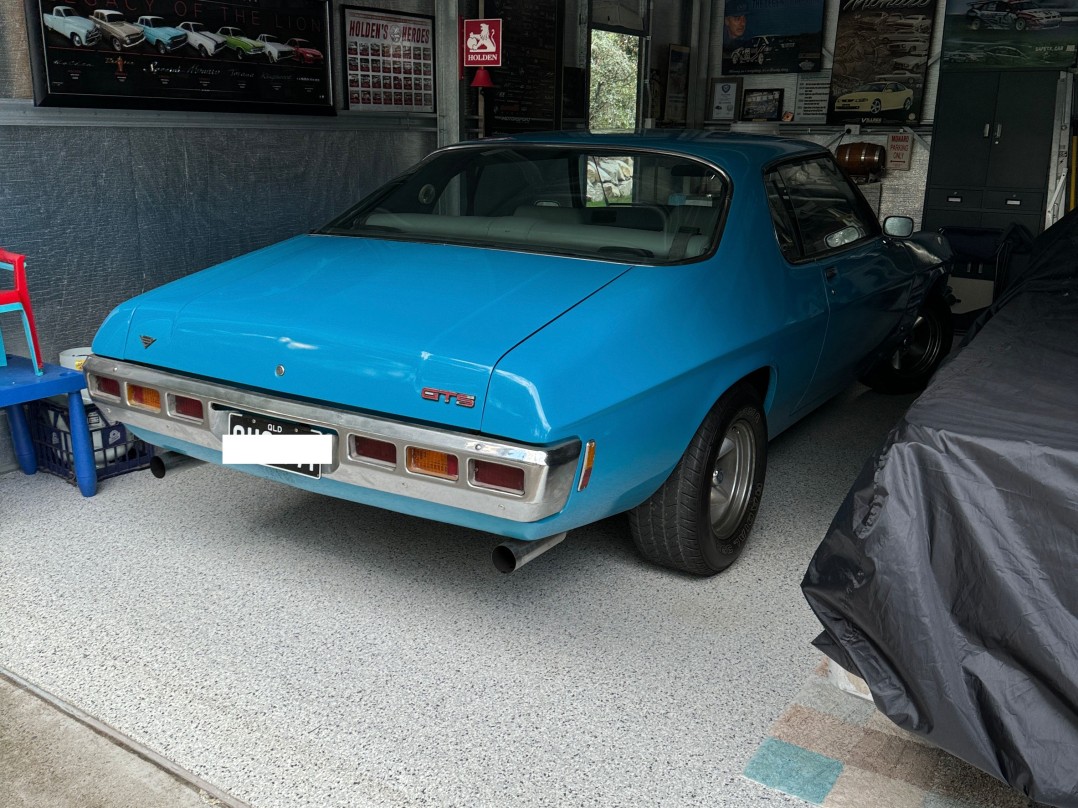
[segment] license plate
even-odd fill
[[[269,419],[261,417],[233,412],[229,414],[228,430],[230,434],[246,434],[250,435],[268,433],[282,435],[297,435],[326,434],[321,431],[312,428],[307,425]],[[317,479],[321,477],[321,464],[266,464],[267,466]]]

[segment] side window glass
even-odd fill
[[[593,155],[588,157],[586,165],[587,203],[588,207],[602,207],[621,204],[631,205],[634,200],[633,184],[634,178],[635,158],[628,156]]]
[[[777,171],[771,171],[765,176],[766,191],[773,224],[776,236],[781,251],[786,260],[795,261],[800,257],[789,209],[789,198],[782,179]]]
[[[815,158],[804,162],[780,165],[777,170],[788,192],[791,207],[805,257],[810,257],[878,234],[878,225],[858,194],[831,159]]]

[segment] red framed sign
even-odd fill
[[[463,67],[500,67],[502,59],[502,19],[465,19],[463,23]]]

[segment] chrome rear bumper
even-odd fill
[[[552,516],[564,508],[576,476],[582,443],[574,439],[543,447],[513,443],[471,434],[416,425],[309,402],[299,401],[97,356],[88,356],[83,367],[92,399],[108,419],[220,452],[222,435],[228,431],[229,414],[237,412],[306,425],[335,435],[333,463],[321,466],[322,478],[360,487],[418,499],[519,522],[533,522]],[[460,473],[453,481],[411,472],[403,461],[408,446],[448,453],[458,457]],[[498,463],[524,470],[524,494],[517,494],[475,482],[475,461]],[[397,447],[397,462],[392,465],[358,457],[355,452],[356,437],[392,443]],[[158,390],[162,404],[157,413],[128,403],[128,383]],[[202,401],[204,419],[194,419],[175,412],[176,395]],[[120,397],[102,393],[96,381],[100,377],[120,382]]]

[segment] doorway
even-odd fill
[[[589,82],[589,129],[594,132],[634,131],[638,126],[640,113],[639,94],[643,37],[637,35],[593,28],[591,32]]]

